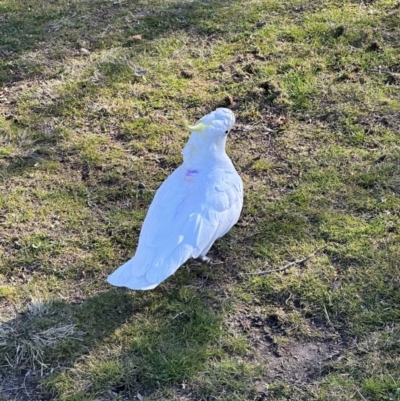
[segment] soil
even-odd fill
[[[2,379],[0,375],[0,401],[47,401],[51,398],[42,394],[40,388],[37,384],[35,377],[36,375],[30,371],[23,371],[19,374],[17,374],[3,378]]]
[[[258,351],[256,358],[259,362],[265,364],[267,372],[266,382],[272,382],[278,380],[295,385],[300,388],[304,388],[311,383],[323,377],[328,373],[330,364],[335,360],[339,360],[343,357],[345,350],[349,348],[349,340],[341,337],[340,333],[328,327],[324,327],[320,322],[313,322],[311,318],[309,322],[315,333],[316,326],[322,335],[317,338],[304,339],[299,340],[287,335],[287,330],[282,324],[278,315],[273,314],[267,317],[255,316],[239,317],[237,329],[243,331],[250,337],[253,344]],[[286,340],[283,342],[278,340],[278,338]]]

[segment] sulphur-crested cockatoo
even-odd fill
[[[183,152],[183,163],[165,180],[156,193],[143,224],[135,256],[110,275],[107,280],[111,285],[126,287],[135,290],[151,290],[171,275],[185,262],[190,258],[194,258],[207,261],[206,255],[216,239],[225,235],[238,220],[243,205],[243,185],[241,180],[225,150],[227,136],[235,121],[234,113],[227,108],[219,108],[199,120],[194,126],[186,126],[192,132]]]

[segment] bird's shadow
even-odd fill
[[[147,392],[163,383],[180,382],[197,373],[208,358],[208,348],[213,341],[217,341],[221,320],[218,310],[210,307],[210,299],[206,292],[191,289],[187,286],[175,289],[166,285],[149,292],[135,292],[124,289],[114,289],[99,293],[87,299],[70,302],[59,300],[29,303],[24,312],[2,322],[0,326],[0,399],[52,399],[60,390],[58,386],[64,374],[74,377],[74,367],[78,364],[90,372],[93,362],[101,365],[106,352],[119,364],[120,374],[98,382],[92,372],[86,379],[95,381],[88,386],[107,391],[111,388],[114,392],[127,394],[133,391]],[[90,391],[81,390],[80,395],[90,398]]]

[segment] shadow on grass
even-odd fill
[[[0,85],[24,79],[42,76],[45,70],[50,69],[53,76],[63,72],[63,61],[70,56],[87,56],[88,51],[124,46],[143,48],[142,44],[130,38],[135,35],[142,35],[145,42],[161,37],[180,30],[189,30],[203,36],[222,32],[222,28],[218,28],[208,22],[224,7],[229,6],[236,2],[230,0],[208,1],[166,2],[150,1],[126,2],[95,0],[87,0],[76,2],[45,2],[33,0],[28,8],[25,1],[19,0],[0,6],[0,21],[2,25],[2,34],[0,38]],[[40,60],[30,53],[40,50]]]
[[[141,54],[162,51],[153,41],[160,37],[167,37],[180,31],[189,32],[194,40],[225,38],[241,30],[237,22],[230,19],[230,13],[237,13],[241,3],[235,0],[172,2],[167,3],[154,0],[135,2],[112,2],[104,0],[48,3],[33,0],[28,7],[20,0],[3,6],[2,29],[0,40],[0,86],[17,81],[24,81],[30,86],[29,82],[45,78],[39,88],[25,88],[22,101],[18,96],[8,100],[5,130],[7,136],[11,131],[16,137],[27,134],[28,140],[16,138],[9,141],[19,155],[7,156],[7,148],[0,155],[0,167],[3,171],[0,180],[23,174],[44,160],[63,162],[66,152],[77,153],[76,149],[69,149],[64,137],[75,130],[82,133],[85,125],[95,134],[114,131],[121,137],[125,120],[129,123],[131,116],[120,114],[110,116],[107,110],[93,110],[86,105],[96,103],[96,96],[111,83],[132,81],[132,63]],[[63,81],[64,64],[66,60],[88,60],[88,53],[82,51],[110,50],[121,47],[132,48],[126,63],[113,60],[111,55],[97,63],[94,68],[101,76],[101,82],[91,83],[90,78],[77,76],[75,82],[48,83],[50,77]],[[149,109],[153,103],[159,105],[162,99],[173,97],[168,91],[157,97],[162,90],[155,86],[143,93],[144,99],[138,99],[135,107]],[[73,166],[81,169],[84,177],[88,162],[79,159]],[[134,35],[142,35],[143,40],[131,40]],[[198,99],[196,105],[204,103],[203,99]],[[0,138],[3,129],[0,125]],[[250,12],[250,7],[243,14]],[[1,157],[5,163],[3,168]]]
[[[190,378],[201,370],[209,357],[216,353],[217,342],[221,332],[221,319],[208,303],[207,295],[198,293],[186,287],[170,291],[160,288],[150,293],[135,292],[119,289],[101,293],[80,303],[73,304],[62,301],[31,303],[25,313],[0,325],[1,363],[2,384],[0,388],[0,398],[24,400],[40,395],[36,384],[45,374],[48,392],[67,396],[66,391],[71,390],[71,380],[76,380],[73,393],[88,399],[111,388],[116,392],[150,391],[160,385],[173,383],[177,384]],[[8,369],[6,365],[13,365],[13,370]],[[50,374],[55,367],[57,373]]]

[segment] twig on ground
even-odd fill
[[[304,264],[304,263],[318,252],[326,247],[326,245],[324,245],[313,252],[304,258],[302,259],[296,260],[287,264],[283,267],[278,269],[273,270],[261,271],[253,273],[245,273],[245,275],[266,275],[285,271],[289,269],[291,267],[295,265],[300,265]]]
[[[326,307],[325,302],[324,304],[324,312],[327,320],[330,326],[334,326],[333,325],[331,321],[327,310]]]
[[[392,72],[384,70],[378,69],[368,69],[367,71],[379,73],[382,73],[391,75],[392,73]]]
[[[26,380],[27,376],[29,376],[31,372],[29,369],[28,371],[25,375],[23,382],[23,386],[26,394],[29,398],[30,396],[30,395],[27,390],[26,385]]]
[[[366,401],[368,400],[364,397],[356,386],[354,386],[354,387],[356,391],[364,401]]]
[[[375,69],[370,69],[366,70],[368,71],[381,74],[385,74],[389,76],[394,79],[400,79],[400,74],[396,72],[392,72],[387,70]]]
[[[176,315],[171,319],[174,320],[179,316],[185,312],[180,312],[176,314]]]

